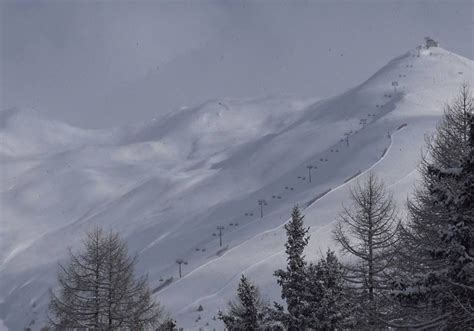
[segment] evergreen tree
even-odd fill
[[[431,161],[424,160],[426,166],[432,163],[439,167],[445,168],[458,167],[460,166],[461,159],[469,154],[469,137],[470,123],[469,119],[474,111],[474,104],[471,89],[469,85],[465,83],[461,87],[457,96],[453,99],[451,103],[446,105],[444,109],[444,114],[436,128],[436,132],[433,136],[426,139],[426,141]],[[423,171],[428,171],[425,166]]]
[[[473,320],[460,313],[472,312],[473,302],[466,299],[466,295],[473,297],[472,277],[467,274],[473,274],[472,259],[473,240],[472,215],[472,172],[470,162],[472,155],[472,124],[473,104],[470,90],[467,85],[463,85],[459,95],[451,105],[446,106],[445,114],[434,136],[428,143],[429,160],[424,160],[421,170],[423,181],[408,204],[410,216],[406,224],[402,227],[399,254],[398,269],[400,274],[394,286],[396,293],[402,304],[405,324],[422,321],[427,326],[448,325],[454,329],[458,323],[463,328],[468,320],[471,324]]]
[[[437,233],[444,245],[433,252],[434,258],[444,260],[446,269],[431,276],[446,289],[449,297],[444,301],[448,308],[449,315],[447,319],[448,327],[452,329],[456,328],[463,329],[474,325],[474,116],[471,116],[470,137],[470,151],[468,156],[462,160],[461,168],[439,168],[433,167],[429,169],[440,181],[430,187],[430,191],[437,201],[446,211],[447,216],[445,220],[446,226]],[[446,292],[442,291],[441,296],[446,296]]]
[[[289,330],[303,330],[309,327],[307,319],[305,316],[305,309],[306,303],[304,299],[305,297],[306,264],[303,253],[309,239],[308,233],[309,229],[304,227],[303,219],[304,217],[296,205],[292,210],[291,220],[285,226],[287,237],[287,241],[285,244],[285,251],[287,255],[287,266],[286,270],[279,269],[273,274],[277,277],[277,281],[281,288],[281,295],[282,299],[286,300],[288,313],[284,315],[282,307],[277,304],[275,305],[278,312],[280,312],[280,318]]]
[[[219,311],[219,317],[224,323],[227,329],[232,331],[247,330],[251,331],[263,329],[264,320],[265,306],[261,298],[258,290],[256,286],[250,282],[248,280],[244,275],[242,275],[238,287],[237,292],[238,302],[229,302],[229,310],[227,314]]]
[[[385,307],[382,305],[384,300],[384,293],[389,283],[390,279],[387,274],[393,264],[394,250],[397,239],[397,229],[399,222],[397,218],[392,196],[387,193],[384,185],[374,174],[370,173],[364,184],[357,183],[355,187],[351,188],[351,196],[353,203],[351,210],[345,207],[334,230],[335,240],[340,244],[343,253],[350,254],[353,258],[353,263],[346,265],[347,273],[346,278],[353,288],[358,297],[357,303],[360,310],[358,321],[361,327],[374,327],[378,324]]]
[[[110,330],[119,328],[140,329],[156,325],[160,312],[158,305],[152,301],[146,277],[136,278],[133,270],[138,259],[129,257],[126,245],[116,233],[111,232],[107,234],[98,228],[87,234],[83,250],[76,253],[70,252],[70,261],[65,265],[60,265],[60,270],[58,276],[59,288],[57,292],[51,291],[50,306],[50,321],[53,327],[60,329],[86,328]]]
[[[306,293],[305,299],[308,304],[305,314],[308,319],[312,329],[319,330],[331,330],[340,329],[349,325],[349,319],[352,313],[351,303],[344,279],[345,271],[342,265],[338,260],[334,252],[328,249],[325,259],[324,257],[316,264],[311,263],[307,268]]]
[[[445,168],[434,165],[430,165],[428,169],[432,176],[437,179],[430,184],[429,189],[434,205],[443,210],[442,221],[438,223],[438,230],[435,235],[439,246],[430,248],[430,259],[426,265],[425,273],[415,274],[405,285],[400,292],[400,297],[406,301],[407,298],[417,303],[421,303],[427,305],[422,307],[430,311],[431,315],[427,322],[432,326],[444,325],[449,329],[465,330],[474,324],[474,116],[470,115],[469,154],[461,159],[460,167]]]
[[[421,185],[416,189],[414,195],[408,202],[410,217],[407,222],[401,227],[402,243],[399,254],[400,258],[398,267],[402,272],[412,274],[409,278],[416,274],[425,274],[429,270],[440,269],[444,268],[442,262],[431,259],[431,252],[444,244],[440,239],[438,232],[442,227],[447,216],[444,208],[436,203],[435,197],[431,194],[430,187],[438,182],[439,178],[429,169],[433,167],[448,168],[460,167],[460,161],[468,155],[469,147],[469,117],[473,112],[474,108],[470,88],[465,83],[461,88],[459,94],[450,105],[446,105],[443,117],[437,127],[436,133],[427,140],[427,151],[430,159],[423,158],[420,169],[422,177]],[[423,296],[422,291],[413,292],[412,296]],[[443,181],[450,181],[446,177]]]

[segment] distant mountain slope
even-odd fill
[[[92,143],[97,144],[107,139],[107,133],[98,130],[94,131],[90,131],[76,128],[60,122],[45,120],[36,112],[30,109],[17,109],[14,108],[0,111],[0,160],[12,158],[28,157],[45,154],[46,153],[50,154],[64,150],[69,150],[87,143]]]
[[[319,101],[295,101],[288,97],[270,97],[257,100],[214,100],[193,108],[186,108],[148,123],[109,130],[84,131],[18,111],[0,112],[1,207],[0,250],[0,317],[12,330],[21,329],[35,319],[34,329],[42,324],[48,298],[47,290],[54,282],[57,261],[64,257],[68,246],[76,247],[80,241],[80,234],[98,224],[121,232],[132,250],[140,253],[139,272],[148,272],[156,296],[186,329],[221,328],[212,318],[233,295],[240,274],[244,272],[259,285],[269,298],[278,300],[278,290],[271,273],[284,262],[282,224],[286,221],[292,206],[298,204],[305,209],[307,223],[311,226],[312,239],[306,256],[314,258],[331,243],[330,234],[331,225],[347,195],[349,184],[370,169],[381,176],[394,191],[397,199],[403,202],[417,178],[416,169],[426,133],[432,131],[442,112],[442,106],[456,94],[461,82],[474,82],[474,63],[438,47],[420,53],[409,52],[390,62],[365,82],[341,95]],[[187,259],[183,279],[177,279],[176,258]],[[215,232],[216,226],[224,226],[223,247],[219,247]],[[257,199],[266,199],[261,218]],[[309,183],[308,165],[314,166]],[[168,286],[161,286],[170,277],[174,278]],[[195,312],[200,303],[205,309],[201,312]]]

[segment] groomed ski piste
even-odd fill
[[[148,273],[154,297],[185,330],[223,330],[223,324],[215,318],[219,309],[225,309],[228,301],[234,298],[237,284],[242,273],[257,284],[267,301],[281,301],[273,271],[284,266],[285,224],[294,205],[298,204],[303,210],[306,224],[310,227],[311,238],[306,254],[308,260],[318,259],[328,247],[335,248],[331,232],[343,204],[349,204],[349,187],[371,171],[378,175],[393,193],[402,214],[406,199],[419,177],[417,170],[427,135],[433,131],[442,114],[443,106],[457,94],[462,83],[473,83],[474,65],[472,61],[440,48],[431,48],[411,51],[393,60],[362,84],[338,96],[322,100],[296,100],[290,96],[276,96],[243,100],[222,99],[210,101],[196,107],[184,108],[144,124],[104,130],[83,130],[43,118],[34,111],[13,109],[0,111],[1,212],[0,217],[0,319],[9,330],[38,329],[44,324],[48,300],[48,289],[55,284],[57,263],[67,257],[67,247],[78,248],[83,233],[97,225],[120,232],[127,241],[131,252],[139,254],[138,274]],[[185,261],[182,278],[178,274],[177,258]],[[223,227],[221,247],[217,227]]]

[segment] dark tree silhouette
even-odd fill
[[[306,319],[304,315],[305,311],[304,307],[305,285],[306,276],[305,271],[306,267],[306,263],[304,259],[304,250],[309,240],[308,232],[309,228],[304,228],[303,217],[297,205],[292,212],[290,221],[284,226],[287,234],[287,241],[285,244],[285,251],[287,255],[287,266],[286,270],[279,269],[273,274],[277,277],[277,281],[281,288],[281,295],[287,304],[287,314],[281,314],[282,320],[286,327],[293,330],[302,330],[309,327]],[[282,312],[282,307],[276,304],[277,311]]]
[[[253,284],[242,274],[237,291],[237,302],[231,301],[229,304],[229,309],[227,313],[219,312],[218,318],[222,320],[229,331],[238,331],[242,330],[255,331],[260,330],[263,328],[265,321],[265,313],[266,307],[261,298],[257,287]]]
[[[152,300],[146,277],[138,278],[134,276],[134,267],[137,261],[136,257],[130,258],[126,245],[117,233],[106,233],[98,227],[86,236],[83,249],[76,253],[70,252],[69,262],[64,265],[60,264],[58,276],[59,285],[57,291],[51,291],[49,310],[51,326],[61,329],[87,328],[92,329],[105,329],[109,330],[123,328],[139,329],[156,325],[161,314],[159,306]]]
[[[405,325],[423,321],[425,327],[449,326],[450,329],[463,329],[474,321],[473,301],[468,299],[474,297],[474,282],[471,277],[474,272],[473,258],[474,254],[473,221],[472,164],[473,134],[472,121],[474,106],[471,91],[468,85],[464,84],[455,100],[445,107],[444,115],[433,137],[427,140],[427,148],[431,159],[424,159],[421,167],[422,181],[408,205],[410,217],[401,229],[401,241],[397,268],[400,274],[394,285],[396,293],[402,304]]]

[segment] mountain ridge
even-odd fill
[[[12,329],[27,327],[28,319],[42,319],[47,300],[47,288],[53,284],[56,260],[64,258],[64,248],[69,245],[76,247],[79,239],[77,234],[97,224],[122,232],[132,251],[140,252],[139,273],[149,272],[151,287],[159,288],[162,280],[176,275],[175,258],[185,258],[189,261],[183,276],[154,294],[186,329],[221,327],[212,318],[231,298],[240,273],[245,271],[271,299],[280,299],[270,272],[283,263],[284,223],[293,205],[297,203],[305,207],[306,220],[313,230],[307,257],[314,258],[318,249],[331,245],[330,228],[350,184],[370,169],[377,171],[394,191],[398,202],[403,201],[417,177],[416,170],[425,133],[432,131],[442,112],[442,105],[451,100],[464,80],[473,83],[473,62],[437,47],[418,56],[416,51],[409,52],[391,61],[366,81],[343,94],[315,102],[279,97],[254,101],[219,99],[138,126],[89,132],[79,144],[64,144],[52,152],[49,144],[44,148],[45,154],[31,153],[8,154],[8,162],[2,162],[3,182],[0,198],[3,228],[0,232],[1,249],[7,254],[0,255],[0,300],[5,301],[0,310],[0,318]],[[224,252],[218,246],[212,233],[217,225],[224,226]],[[267,199],[262,219],[259,213],[258,199]],[[196,304],[202,304],[201,320],[197,322]],[[309,184],[307,165],[316,166]],[[0,134],[13,136],[19,132],[0,130]],[[251,132],[242,126],[255,125]]]

